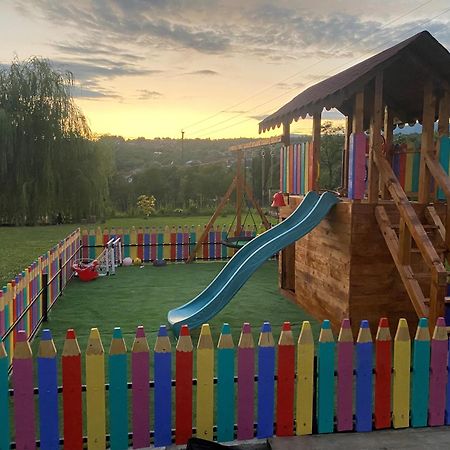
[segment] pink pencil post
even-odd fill
[[[253,422],[254,416],[254,343],[249,323],[244,323],[241,334],[238,346],[238,408],[237,412],[238,418],[237,423],[238,427],[237,434],[237,439],[240,440],[252,439],[254,436]]]
[[[445,319],[442,316],[437,319],[431,343],[430,379],[429,404],[429,426],[439,426],[444,425],[446,397],[447,371],[447,352],[448,342]]]
[[[344,319],[342,322],[337,345],[338,354],[337,371],[337,431],[349,431],[353,429],[353,413],[352,411],[353,397],[353,337],[349,319]]]
[[[16,449],[21,450],[33,449],[36,447],[35,440],[35,417],[34,396],[33,367],[32,352],[24,330],[18,330],[13,360],[13,369],[12,380],[14,392],[14,415],[15,427]]]
[[[149,373],[149,348],[145,333],[143,326],[139,326],[136,332],[136,336],[132,348],[132,415],[133,445],[133,449],[150,447],[150,404]]]

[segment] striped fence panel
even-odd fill
[[[312,147],[311,142],[301,142],[303,143],[293,144],[289,146],[282,146],[280,150],[280,190],[283,192],[298,195],[303,195],[313,188],[310,175],[310,169],[309,162],[312,158]]]
[[[196,436],[219,441],[246,440],[255,437],[286,436],[356,431],[362,432],[391,427],[390,416],[393,428],[440,426],[447,421],[449,344],[444,318],[439,318],[430,338],[427,319],[420,319],[411,352],[409,328],[405,319],[400,320],[393,341],[386,320],[382,318],[374,341],[367,321],[361,322],[355,343],[349,321],[344,320],[336,343],[329,321],[323,321],[314,357],[315,345],[309,322],[303,322],[297,343],[289,321],[283,324],[277,346],[274,341],[270,322],[263,323],[256,347],[249,322],[243,325],[238,345],[234,344],[229,324],[223,324],[216,350],[209,325],[203,324],[195,351],[187,326],[183,326],[177,344],[173,346],[165,326],[159,328],[154,349],[150,350],[143,327],[138,327],[132,349],[128,352],[119,327],[114,329],[108,355],[109,373],[105,373],[105,352],[99,330],[95,327],[91,330],[86,351],[86,403],[82,402],[82,374],[81,353],[73,330],[68,330],[60,360],[50,331],[43,329],[35,365],[25,330],[18,331],[14,347],[12,389],[8,382],[9,358],[4,345],[0,342],[0,416],[3,425],[13,420],[13,427],[0,426],[0,448],[8,448],[13,441],[17,449],[34,448],[38,434],[43,448],[57,449],[61,437],[65,448],[82,448],[84,427],[88,449],[106,449],[106,424],[110,424],[109,446],[114,449],[138,448],[186,443],[196,429]],[[62,389],[57,384],[58,370],[62,370]],[[33,390],[34,370],[37,370],[38,387]],[[128,359],[131,367],[131,383],[127,382]],[[9,399],[13,398],[11,415]]]

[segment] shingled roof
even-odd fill
[[[288,123],[326,109],[336,108],[345,115],[351,115],[353,108],[352,99],[355,93],[364,88],[366,99],[370,99],[370,95],[373,90],[373,79],[379,71],[383,71],[384,84],[383,91],[385,102],[393,110],[397,122],[411,123],[421,119],[423,99],[423,89],[424,83],[431,75],[437,84],[443,84],[450,80],[450,53],[427,31],[423,31],[396,45],[374,56],[312,86],[302,92],[274,113],[264,119],[259,125],[260,133],[279,126],[284,123]],[[370,108],[370,103],[365,101],[366,108]]]

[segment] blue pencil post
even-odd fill
[[[10,434],[9,411],[9,388],[8,375],[9,359],[4,346],[0,338],[0,422],[3,426],[0,426],[0,450],[9,450],[10,446]]]
[[[318,391],[317,398],[317,420],[319,433],[332,433],[334,429],[334,370],[335,344],[329,320],[324,320],[321,328],[318,345],[318,378],[317,387]]]
[[[275,362],[275,349],[270,322],[265,322],[262,326],[258,344],[258,387],[257,432],[257,438],[264,438],[273,436],[274,412],[274,384]]]
[[[109,404],[110,412],[109,416],[110,424],[110,446],[111,450],[123,450],[128,449],[128,400],[127,377],[127,350],[120,327],[114,327],[113,334],[109,354]]]
[[[357,432],[364,432],[372,430],[372,377],[373,355],[373,344],[368,321],[362,319],[356,345],[356,356],[357,360],[356,367],[356,422],[355,427]]]
[[[52,335],[49,329],[43,329],[41,336],[41,340],[39,345],[37,362],[38,374],[39,398],[39,416],[46,419],[40,421],[40,436],[41,448],[51,450],[56,450],[60,449],[59,442],[58,399],[58,385],[56,349],[53,342]]]
[[[171,422],[172,411],[171,408],[171,345],[166,326],[162,324],[159,329],[154,349],[154,379],[155,383],[154,394],[155,427],[154,438],[154,443],[155,447],[159,447],[171,445],[172,441]]]
[[[217,359],[218,380],[217,389],[217,404],[221,406],[217,410],[217,440],[220,442],[228,442],[234,440],[234,415],[235,404],[234,381],[234,364],[235,352],[234,345],[229,324],[224,322],[218,344]]]

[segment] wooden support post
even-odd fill
[[[235,236],[240,236],[242,228],[242,211],[243,189],[243,172],[245,169],[243,162],[244,162],[244,158],[243,151],[239,150],[237,153],[237,159],[236,184],[236,225]]]
[[[320,158],[320,152],[321,130],[321,112],[317,112],[313,114],[313,124],[312,137],[313,153],[311,162],[312,166],[313,181],[312,186],[314,191],[319,190]]]
[[[189,256],[185,263],[189,263],[194,260],[198,250],[205,240],[208,235],[210,229],[214,225],[215,221],[230,198],[236,186],[236,177],[234,177],[227,191],[206,226],[201,236],[195,246],[195,247]]]
[[[384,113],[384,141],[385,155],[388,162],[392,165],[393,135],[393,117],[391,109],[386,105]],[[386,186],[380,178],[381,196],[382,199],[389,199],[390,197],[389,192]]]
[[[425,84],[424,89],[423,111],[422,120],[422,131],[421,150],[419,176],[419,186],[418,201],[421,203],[428,203],[430,196],[430,189],[431,175],[425,161],[425,153],[433,153],[434,139],[435,100],[433,92],[433,83],[430,78]]]
[[[285,146],[289,146],[290,144],[290,125],[288,122],[284,122],[283,125],[283,129],[282,142]]]
[[[342,171],[341,186],[343,190],[346,196],[348,192],[348,185],[349,163],[349,152],[350,136],[352,132],[352,117],[348,116],[346,119],[345,129],[344,146],[342,161]]]
[[[383,74],[380,70],[375,77],[374,102],[371,120],[370,135],[369,157],[368,170],[368,201],[371,203],[378,203],[379,185],[379,175],[377,167],[374,160],[374,152],[380,152],[382,140],[381,137],[381,131],[383,116]]]
[[[356,133],[364,131],[364,91],[359,91],[361,92],[356,93],[355,98],[354,105],[352,129],[353,132]]]

